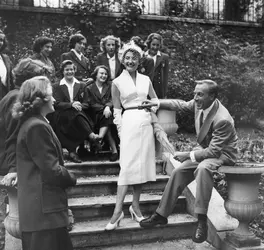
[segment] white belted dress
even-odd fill
[[[120,145],[120,172],[118,181],[118,185],[131,185],[144,183],[150,181],[156,181],[155,146],[153,128],[151,122],[151,117],[150,113],[144,110],[133,109],[131,110],[126,110],[129,107],[141,105],[143,101],[147,99],[151,82],[148,76],[143,75],[137,72],[136,81],[135,85],[130,75],[126,70],[123,70],[122,74],[113,81],[113,84],[119,89],[121,104],[125,110],[123,114],[121,120]]]

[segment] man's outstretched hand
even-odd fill
[[[186,161],[186,160],[190,159],[190,152],[175,152],[174,157],[174,159],[179,161],[182,162]]]

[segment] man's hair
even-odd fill
[[[204,80],[198,80],[194,82],[197,84],[207,84],[209,90],[209,94],[212,95],[214,95],[215,100],[218,96],[218,93],[219,89],[218,85],[215,81],[207,79]]]
[[[70,49],[74,49],[76,44],[85,39],[86,41],[86,39],[82,34],[78,33],[76,34],[75,34],[71,36],[70,37],[69,41],[69,45],[68,45]]]

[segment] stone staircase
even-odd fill
[[[137,222],[131,220],[128,208],[131,204],[132,198],[132,189],[130,189],[125,199],[123,210],[125,214],[125,219],[121,221],[119,228],[113,231],[105,231],[104,229],[111,217],[114,209],[116,198],[117,181],[119,170],[119,163],[105,160],[97,161],[89,161],[78,164],[74,163],[66,163],[67,168],[71,171],[75,173],[78,178],[76,186],[68,189],[69,202],[69,206],[73,213],[75,221],[72,231],[70,233],[75,250],[96,249],[105,249],[111,247],[111,249],[131,249],[131,246],[138,246],[134,249],[174,249],[172,248],[160,248],[160,245],[156,248],[151,244],[162,244],[160,242],[173,241],[181,239],[187,240],[191,237],[196,219],[186,212],[186,200],[184,196],[180,197],[174,211],[174,214],[169,217],[169,222],[167,226],[148,229],[141,228]],[[157,207],[169,176],[163,174],[162,162],[157,160],[157,181],[144,184],[142,189],[141,202],[141,209],[144,216],[150,215]],[[203,249],[215,249],[204,245]],[[198,249],[188,247],[187,249]],[[186,248],[181,247],[182,250]]]

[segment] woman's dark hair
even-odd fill
[[[86,38],[81,34],[77,33],[77,34],[72,35],[69,40],[69,45],[68,45],[70,49],[74,49],[76,44],[85,39],[86,41]]]
[[[40,111],[44,104],[49,101],[48,95],[52,95],[52,89],[51,84],[48,78],[44,76],[37,76],[32,78],[31,78],[23,83],[21,87],[16,101],[13,107],[12,113],[13,117],[18,119],[23,118],[29,117],[36,114],[40,114]]]
[[[21,86],[23,82],[33,77],[38,76],[47,76],[48,74],[48,70],[46,69],[46,65],[42,62],[38,60],[34,60],[30,58],[24,58],[26,59],[21,59],[17,65],[16,65],[12,71],[15,81],[15,85],[19,87]]]
[[[54,44],[54,40],[50,38],[43,36],[38,38],[34,41],[33,47],[34,48],[32,48],[35,53],[40,53],[41,51],[41,50],[45,44],[52,43],[52,45]]]
[[[153,40],[156,39],[159,41],[160,41],[161,47],[163,46],[163,40],[161,35],[157,33],[152,33],[147,37],[147,41],[146,39],[145,43],[148,49],[150,48],[150,45]]]
[[[63,77],[63,72],[66,66],[69,65],[73,65],[74,67],[74,71],[76,71],[76,67],[74,63],[70,60],[64,60],[60,65],[60,72]]]
[[[108,67],[104,65],[98,65],[94,70],[91,75],[91,78],[95,81],[96,81],[96,77],[100,68],[101,68],[105,69],[108,75],[106,81],[107,82],[109,81],[110,77],[110,72]]]
[[[0,47],[0,52],[4,51],[7,46],[7,41],[6,36],[0,29],[0,36],[1,34],[4,35],[3,45]]]

